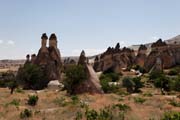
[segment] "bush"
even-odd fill
[[[168,73],[168,75],[172,75],[173,76],[174,75],[178,75],[178,71],[175,69],[171,69]]]
[[[102,80],[105,79],[109,79],[109,82],[117,82],[119,79],[119,77],[121,74],[110,72],[112,73],[105,73],[101,74],[100,78],[98,79]]]
[[[79,110],[76,114],[75,120],[82,120],[83,116],[82,112],[79,112]]]
[[[176,112],[170,111],[172,112],[165,112],[163,116],[162,120],[180,120],[180,112]]]
[[[54,103],[61,107],[63,107],[67,105],[67,103],[64,97],[60,97],[62,98],[56,98],[54,101]]]
[[[144,86],[142,82],[141,83],[141,78],[140,77],[136,77],[131,80],[133,81],[135,85],[134,88],[134,92],[140,92],[140,90],[138,90]]]
[[[142,67],[138,65],[136,65],[132,67],[133,69],[138,70],[140,71],[138,72],[144,73],[147,71]]]
[[[75,96],[71,96],[72,102],[74,104],[76,104],[80,101],[79,100],[78,96],[74,95]]]
[[[125,77],[122,82],[124,88],[125,86],[127,88],[127,92],[132,93],[134,90],[133,89],[135,85],[135,83],[131,80],[133,79],[129,77]]]
[[[37,97],[39,96],[33,95],[29,96],[27,97],[29,97],[28,101],[28,105],[35,106],[37,103],[39,98]]]
[[[116,104],[115,107],[118,107],[120,111],[126,111],[131,109],[128,105],[124,104]]]
[[[47,87],[48,82],[49,82],[46,76],[43,71],[39,66],[32,64],[25,64],[24,67],[19,69],[17,76],[17,78],[16,78],[19,85],[21,85],[24,89],[28,89],[39,90],[44,88]]]
[[[2,78],[1,80],[0,78],[0,87],[9,87],[9,88],[12,86],[9,86],[13,84],[11,83],[16,83],[16,79],[15,74],[11,71],[6,72],[1,74]],[[16,87],[16,86],[15,85],[15,87]]]
[[[25,93],[22,89],[18,87],[15,91],[15,92],[20,93]]]
[[[104,79],[101,79],[100,82],[102,88],[105,94],[106,93],[111,93],[116,92],[116,91],[118,88],[118,86],[112,85],[109,84],[110,80],[111,79],[106,79],[108,78]]]
[[[64,81],[65,88],[69,94],[74,94],[74,92],[77,86],[81,84],[83,81],[87,79],[87,75],[85,71],[85,68],[83,66],[79,65],[73,65],[68,68],[67,69],[65,72],[66,76],[66,79]]]
[[[13,105],[17,107],[20,105],[20,100],[18,99],[13,99],[9,104]]]
[[[135,97],[134,100],[135,103],[138,103],[143,104],[146,100],[146,99],[139,97]]]
[[[154,80],[162,76],[164,76],[164,73],[160,71],[152,71],[149,75],[149,79],[152,80]]]
[[[171,104],[171,105],[176,107],[180,107],[180,102],[174,101],[176,100],[171,100],[169,104]]]
[[[31,110],[25,109],[24,111],[20,113],[20,117],[21,119],[28,118],[32,116],[32,111]]]
[[[171,89],[176,91],[180,92],[180,76],[179,76],[170,82],[172,82],[171,88],[172,87]]]
[[[14,80],[7,83],[9,84],[7,85],[10,90],[11,90],[11,94],[13,94],[14,90],[14,89],[18,87],[17,82]]]
[[[94,110],[87,110],[85,113],[85,115],[87,119],[88,120],[98,120],[98,112]]]

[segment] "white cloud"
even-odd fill
[[[10,40],[6,43],[9,45],[14,45],[16,43],[14,41]]]
[[[154,36],[151,38],[154,40],[158,40],[158,37]]]
[[[0,40],[0,44],[4,43],[3,42],[3,40]]]
[[[93,49],[84,49],[84,50],[86,54],[86,56],[90,56],[99,54],[105,52],[106,49],[95,49],[91,48]],[[72,51],[72,56],[79,56],[82,50],[76,49]]]

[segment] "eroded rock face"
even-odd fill
[[[87,62],[87,59],[85,55],[85,51],[83,50],[80,55],[78,63],[79,64],[84,66]]]
[[[152,50],[148,56],[145,62],[145,68],[148,72],[149,71],[153,68],[154,70],[156,64],[155,64],[158,58],[158,61],[161,61],[162,67],[161,71],[163,69],[167,69],[172,67],[176,65],[179,65],[180,61],[180,46],[178,45],[168,45],[160,39],[161,40],[159,40],[155,43],[152,45]]]
[[[101,94],[103,93],[103,89],[102,91],[99,79],[92,66],[88,63],[87,58],[85,55],[85,53],[86,52],[82,51],[79,59],[78,64],[84,66],[85,70],[87,74],[87,80],[83,81],[83,83],[79,84],[75,89],[74,93],[76,94],[87,93],[95,94],[96,93]]]
[[[160,47],[167,46],[167,44],[166,43],[161,40],[163,39],[159,39],[159,40],[152,44],[151,47],[152,48]]]
[[[53,34],[50,36],[49,43],[49,47],[47,47],[47,42],[48,38],[46,34],[44,34],[46,33],[42,34],[41,41],[41,47],[37,55],[37,57],[34,53],[31,57],[31,61],[29,63],[38,65],[39,66],[43,69],[44,73],[47,77],[47,78],[49,81],[54,80],[60,80],[61,73],[62,67],[61,57],[59,49],[57,47],[57,38],[55,34]],[[28,60],[30,58],[27,58],[27,62]]]
[[[134,63],[135,58],[135,54],[133,50],[130,49],[125,47],[121,50],[120,47],[119,43],[118,43],[115,48],[113,48],[109,47],[100,57],[100,59],[96,60],[95,59],[94,68],[96,72],[102,71],[104,72],[109,71],[113,72],[120,73],[122,68],[126,68],[130,66]]]
[[[93,69],[94,68],[96,72],[103,71],[101,72],[109,71],[116,72],[116,73],[120,72],[122,68],[127,68],[132,66],[133,65],[138,65],[144,68],[148,72],[153,69],[157,69],[160,70],[170,68],[176,65],[180,65],[180,45],[172,44],[167,44],[163,41],[160,38],[158,41],[152,44],[150,54],[147,50],[147,48],[145,45],[141,45],[136,56],[134,51],[130,49],[125,47],[122,49],[120,49],[120,45],[118,43],[115,48],[110,47],[99,57],[95,59],[94,65]],[[162,67],[155,67],[159,62],[156,61],[161,61]]]
[[[144,63],[145,63],[147,57],[146,52],[147,54],[147,47],[144,45],[140,45],[138,52],[138,53],[135,60],[135,64],[140,66],[143,67],[144,67]]]

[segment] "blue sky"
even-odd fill
[[[180,34],[180,14],[179,16],[180,8],[180,0],[0,0],[0,59],[14,59],[25,58],[25,54],[37,53],[40,46],[40,38],[42,33],[47,33],[48,37],[52,33],[56,33],[58,40],[58,45],[61,52],[62,56],[79,55],[81,50],[84,49],[87,55],[95,54],[104,50],[109,46],[115,46],[116,42],[120,42],[122,46],[128,46],[134,44],[140,44],[154,41],[159,38],[166,39],[173,37]]]

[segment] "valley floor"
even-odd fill
[[[176,111],[180,112],[180,107],[175,107],[170,104],[171,101],[176,101],[180,102],[180,98],[179,100],[177,92],[176,95],[160,95],[160,90],[152,88],[143,89],[143,93],[137,94],[126,95],[120,94],[104,94],[100,95],[96,94],[84,94],[76,96],[79,100],[75,104],[70,96],[67,96],[65,91],[57,91],[47,90],[40,91],[22,90],[17,91],[12,95],[10,94],[10,90],[6,88],[0,88],[0,120],[17,120],[21,119],[19,114],[27,108],[32,111],[32,116],[29,120],[74,120],[77,112],[82,110],[80,103],[84,103],[88,104],[90,109],[94,109],[98,111],[100,109],[106,106],[116,104],[126,104],[131,108],[125,114],[125,120],[159,120],[162,116],[164,112],[169,111]],[[27,104],[28,95],[37,94],[39,98],[37,105],[33,107]],[[136,98],[140,98],[144,100],[144,102],[135,101]],[[18,103],[14,103],[13,101],[19,101]],[[85,120],[84,116],[82,120]]]

